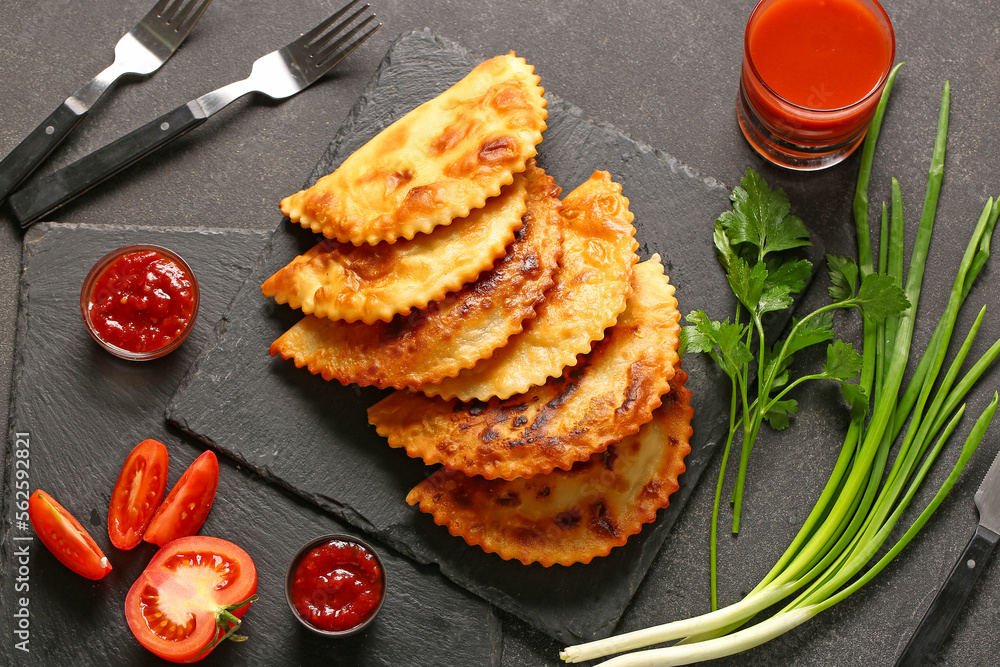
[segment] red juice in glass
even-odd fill
[[[822,169],[842,161],[862,142],[894,60],[895,42],[891,24],[883,8],[874,0],[761,0],[750,16],[745,33],[744,52],[737,112],[742,130],[752,146],[766,158],[779,165],[800,170]]]

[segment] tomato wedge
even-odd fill
[[[166,447],[158,440],[146,439],[139,443],[127,457],[118,477],[112,493],[108,519],[108,531],[112,544],[119,549],[130,550],[139,544],[148,525],[161,502],[166,488],[169,457]]]
[[[218,482],[219,469],[217,457],[209,450],[198,457],[189,467],[171,490],[150,521],[143,538],[148,542],[162,546],[178,538],[196,534],[206,519],[213,503]]]
[[[74,572],[89,579],[96,580],[101,579],[111,571],[112,567],[103,553],[91,536],[75,518],[47,493],[41,490],[37,490],[30,496],[28,509],[30,521],[36,534],[42,542],[56,558]]]
[[[205,536],[191,536],[174,540],[158,551],[129,590],[125,604],[126,619],[133,634],[143,646],[161,658],[175,662],[191,662],[202,659],[226,638],[241,640],[246,638],[235,634],[241,623],[241,618],[256,597],[257,575],[253,561],[243,549],[223,539]]]

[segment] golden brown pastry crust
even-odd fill
[[[690,392],[684,385],[687,376],[679,368],[663,403],[637,435],[633,435],[567,470],[558,470],[529,479],[489,480],[442,468],[408,492],[407,502],[432,515],[435,522],[484,551],[527,564],[537,562],[544,566],[588,563],[595,557],[607,555],[612,548],[624,545],[629,537],[640,532],[644,524],[654,521],[658,510],[669,505],[669,496],[679,488],[678,477],[685,469],[684,459],[690,451],[692,409]]]
[[[472,211],[469,216],[406,241],[359,246],[326,239],[272,275],[262,286],[263,294],[308,314],[351,322],[360,321],[370,324],[379,320],[387,322],[399,313],[408,314],[412,308],[423,308],[474,279],[483,271],[490,268],[513,240],[515,231],[521,228],[526,206],[526,177],[521,173],[495,197],[489,199],[484,207]]]
[[[465,216],[499,193],[501,187],[511,182],[513,174],[524,170],[526,160],[533,157],[546,125],[546,101],[534,68],[512,53],[485,61],[447,91],[404,115],[347,158],[333,173],[321,178],[314,186],[281,200],[281,209],[291,220],[333,239],[358,245],[397,241]]]
[[[554,180],[538,167],[532,167],[525,172],[527,183],[527,210],[522,227],[508,254],[476,281],[421,310],[413,310],[408,316],[398,315],[391,322],[353,323],[308,316],[294,326],[271,345],[270,354],[294,359],[297,367],[305,366],[312,372],[345,383],[401,388],[408,386],[415,388],[453,376],[506,343],[509,337],[522,329],[525,318],[534,317],[536,305],[553,282],[562,247],[558,197],[559,189]]]
[[[634,433],[651,418],[652,411],[659,406],[678,361],[679,314],[673,291],[657,256],[635,266],[633,288],[626,309],[602,341],[559,377],[505,401],[461,403],[409,392],[396,392],[368,409],[369,420],[392,447],[404,447],[410,456],[422,458],[427,464],[441,463],[470,475],[481,475],[487,479],[529,477],[559,468],[566,469]]]
[[[624,308],[631,289],[632,268],[637,260],[632,213],[628,209],[629,202],[607,172],[597,170],[591,178],[564,198],[561,213],[563,224],[563,256],[552,286],[537,309],[537,316],[527,321],[524,329],[490,357],[438,384],[426,385],[421,389],[425,394],[464,401],[509,398],[560,374],[565,367],[574,364],[578,355],[589,353],[593,342],[603,338],[605,329],[613,325]]]

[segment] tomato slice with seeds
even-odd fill
[[[108,519],[108,531],[112,544],[119,549],[130,550],[141,542],[145,531],[162,500],[166,488],[169,457],[166,447],[158,440],[146,439],[139,443],[128,456],[120,472],[112,493]]]
[[[111,571],[112,567],[105,556],[92,537],[75,518],[47,493],[41,490],[37,490],[30,496],[28,506],[29,518],[35,532],[41,541],[57,559],[74,572],[89,579],[96,580],[101,579]]]
[[[126,619],[133,634],[143,646],[161,658],[175,662],[191,662],[205,658],[224,638],[246,639],[234,633],[240,626],[242,617],[256,597],[257,575],[253,561],[243,549],[223,539],[205,536],[191,536],[174,540],[159,550],[129,590],[125,604]]]
[[[162,546],[178,538],[196,534],[206,519],[213,503],[218,483],[219,469],[217,457],[211,450],[207,450],[192,463],[171,490],[150,521],[143,538],[147,542]]]

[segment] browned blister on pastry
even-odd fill
[[[450,89],[406,114],[348,157],[333,173],[321,178],[314,186],[282,200],[281,209],[291,220],[330,238],[359,245],[407,239],[467,215],[511,182],[513,174],[524,170],[526,160],[535,156],[547,119],[545,94],[532,67],[512,53],[485,61]]]
[[[602,341],[559,377],[506,400],[462,403],[411,392],[396,392],[368,409],[369,420],[392,447],[404,447],[410,456],[422,458],[427,464],[441,463],[471,475],[507,479],[547,473],[556,468],[566,469],[634,433],[649,420],[673,376],[678,357],[679,314],[673,292],[657,256],[634,267],[633,289],[624,312]]]
[[[584,183],[564,198],[561,213],[563,224],[563,256],[552,287],[538,307],[536,317],[526,322],[524,329],[490,357],[437,385],[424,385],[425,394],[468,401],[474,399],[485,401],[492,397],[509,398],[560,374],[564,368],[575,363],[577,356],[589,352],[593,342],[603,338],[605,329],[613,325],[624,308],[631,289],[632,267],[638,259],[629,202],[607,172],[597,171]]]
[[[502,256],[521,226],[526,207],[526,176],[521,173],[495,197],[488,200],[485,206],[474,210],[465,218],[405,241],[359,246],[326,239],[271,276],[262,286],[263,293],[308,314],[351,322],[360,321],[370,324],[379,320],[387,322],[399,313],[408,314],[412,308],[422,308],[473,280]]]
[[[376,322],[370,325],[308,316],[294,326],[271,345],[271,354],[293,359],[298,367],[306,366],[310,371],[341,382],[384,387],[416,387],[453,376],[506,343],[509,337],[522,329],[525,318],[534,317],[536,306],[551,285],[561,252],[561,228],[559,215],[558,186],[543,170],[532,166],[527,172],[527,208],[523,226],[507,254],[477,280],[420,310],[415,309],[408,315],[398,315],[389,322]]]
[[[669,505],[669,496],[679,488],[678,477],[685,469],[684,459],[690,451],[692,409],[690,392],[684,385],[687,377],[679,368],[661,405],[638,433],[608,447],[605,451],[573,466],[569,471],[558,470],[528,479],[492,480],[442,468],[408,492],[407,502],[432,515],[435,522],[484,551],[527,564],[537,562],[544,566],[588,563],[595,557],[606,556],[612,548],[624,545],[629,537],[640,532],[644,524],[654,521],[658,510]]]

